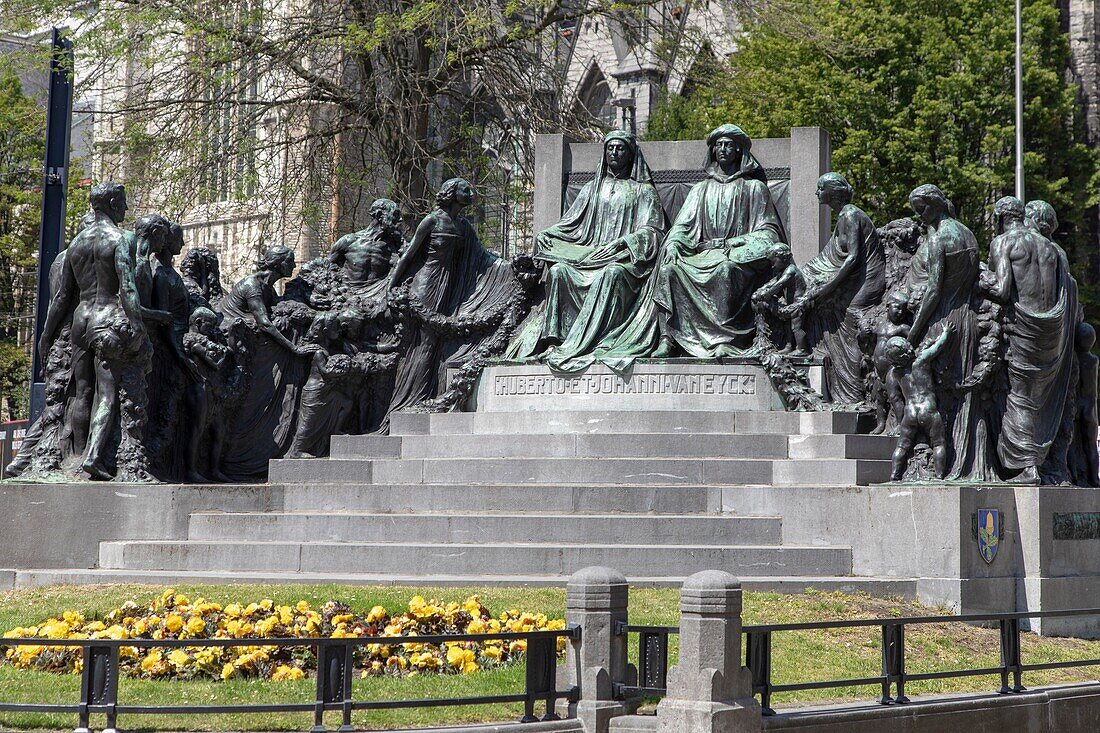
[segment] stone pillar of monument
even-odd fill
[[[680,650],[678,663],[669,670],[667,695],[659,704],[657,712],[657,733],[742,733],[757,732],[762,729],[760,706],[752,696],[751,681],[748,670],[741,666],[741,627],[742,593],[739,581],[727,572],[708,570],[693,575],[684,582],[681,592]]]
[[[575,717],[581,721],[586,733],[607,733],[611,719],[632,712],[636,707],[635,702],[614,700],[615,684],[625,684],[630,672],[627,661],[627,634],[618,632],[617,625],[627,622],[628,585],[625,577],[617,570],[598,566],[583,569],[572,575],[567,584],[566,622],[580,626],[580,641],[570,643],[564,672],[566,684],[580,686],[579,702],[568,704],[568,709],[558,711],[564,717]]]

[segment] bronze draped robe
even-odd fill
[[[810,289],[838,278],[847,258],[854,255],[854,266],[820,303],[816,303],[811,313],[811,337],[822,346],[830,365],[826,372],[830,398],[835,403],[852,405],[863,401],[865,394],[862,353],[858,341],[860,320],[881,301],[886,288],[884,251],[876,227],[867,214],[857,207],[850,204],[840,210],[833,234],[821,252],[800,268]]]
[[[586,183],[561,221],[538,234],[536,258],[556,263],[550,267],[545,306],[532,318],[508,351],[508,358],[528,358],[547,352],[547,363],[558,372],[579,372],[596,361],[614,363],[617,355],[614,345],[644,303],[644,295],[666,220],[656,189],[646,175],[643,180],[621,179],[599,174],[594,181]],[[623,245],[614,252],[600,252],[600,246],[620,239]]]

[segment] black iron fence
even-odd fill
[[[1100,616],[1100,608],[1079,610],[912,617],[758,625],[744,626],[746,667],[750,670],[754,695],[759,694],[763,715],[775,715],[770,699],[774,693],[847,687],[881,686],[880,704],[903,704],[910,701],[905,694],[905,684],[910,682],[989,675],[1000,677],[999,693],[1006,694],[1024,691],[1023,672],[1099,666],[1100,658],[1028,664],[1023,662],[1021,650],[1021,620]],[[881,628],[881,674],[868,677],[784,684],[773,684],[772,679],[772,634],[784,632],[853,628],[877,627]],[[1000,665],[990,667],[907,674],[905,660],[905,627],[947,623],[994,624],[999,626]],[[638,660],[638,685],[620,687],[620,695],[661,697],[666,694],[670,635],[679,634],[678,627],[619,624],[616,629],[617,634],[635,633],[639,635]]]
[[[83,656],[79,702],[71,704],[11,703],[0,701],[0,712],[54,713],[78,715],[80,730],[88,730],[90,714],[106,715],[106,729],[115,729],[118,715],[312,712],[314,721],[311,733],[325,732],[323,717],[326,711],[340,711],[342,718],[341,731],[350,731],[352,711],[524,702],[523,722],[555,720],[554,705],[558,699],[577,700],[577,688],[562,690],[557,689],[557,639],[580,640],[580,628],[572,625],[563,630],[404,637],[391,637],[151,640],[147,639],[2,639],[0,646],[28,646],[81,648]],[[119,700],[120,648],[241,647],[314,647],[317,653],[316,696],[314,702],[259,704],[207,705],[132,705]],[[354,648],[377,643],[432,645],[460,642],[482,642],[490,640],[526,641],[526,674],[524,691],[513,694],[448,698],[398,700],[353,700],[352,689]],[[545,702],[545,714],[540,718],[535,716],[537,702]]]

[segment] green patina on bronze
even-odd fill
[[[1100,539],[1100,512],[1074,512],[1070,513],[1054,513],[1053,518],[1053,535],[1055,540],[1091,540]]]

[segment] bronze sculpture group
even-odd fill
[[[742,359],[762,364],[791,409],[860,409],[875,412],[877,432],[898,435],[892,470],[895,480],[943,479],[1098,485],[1095,332],[1083,319],[1065,253],[1054,241],[1057,217],[1047,203],[1002,199],[996,206],[997,235],[983,264],[975,237],[937,186],[921,185],[909,197],[915,216],[876,228],[841,174],[822,175],[816,195],[836,216],[835,231],[817,256],[798,265],[748,135],[728,123],[708,135],[704,177],[669,218],[637,140],[620,130],[606,135],[599,167],[558,223],[537,234],[533,256],[503,261],[484,248],[463,212],[476,195],[465,179],[448,180],[406,244],[401,213],[391,200],[375,201],[367,229],[337,239],[329,256],[305,263],[279,296],[274,286],[296,270],[291,249],[268,246],[253,272],[223,293],[217,259],[209,250],[193,249],[174,267],[184,243],[182,228],[156,214],[139,217],[133,233],[119,228],[126,209],[123,187],[105,183],[92,190],[92,214],[51,270],[51,305],[39,346],[47,362],[47,404],[8,474],[30,476],[86,474],[94,479],[192,481],[248,480],[264,475],[269,458],[325,456],[333,434],[386,432],[391,411],[460,409],[483,367],[494,360],[538,362],[567,375],[600,362],[621,373],[643,358]],[[826,396],[811,390],[804,372],[810,363],[824,364]]]

